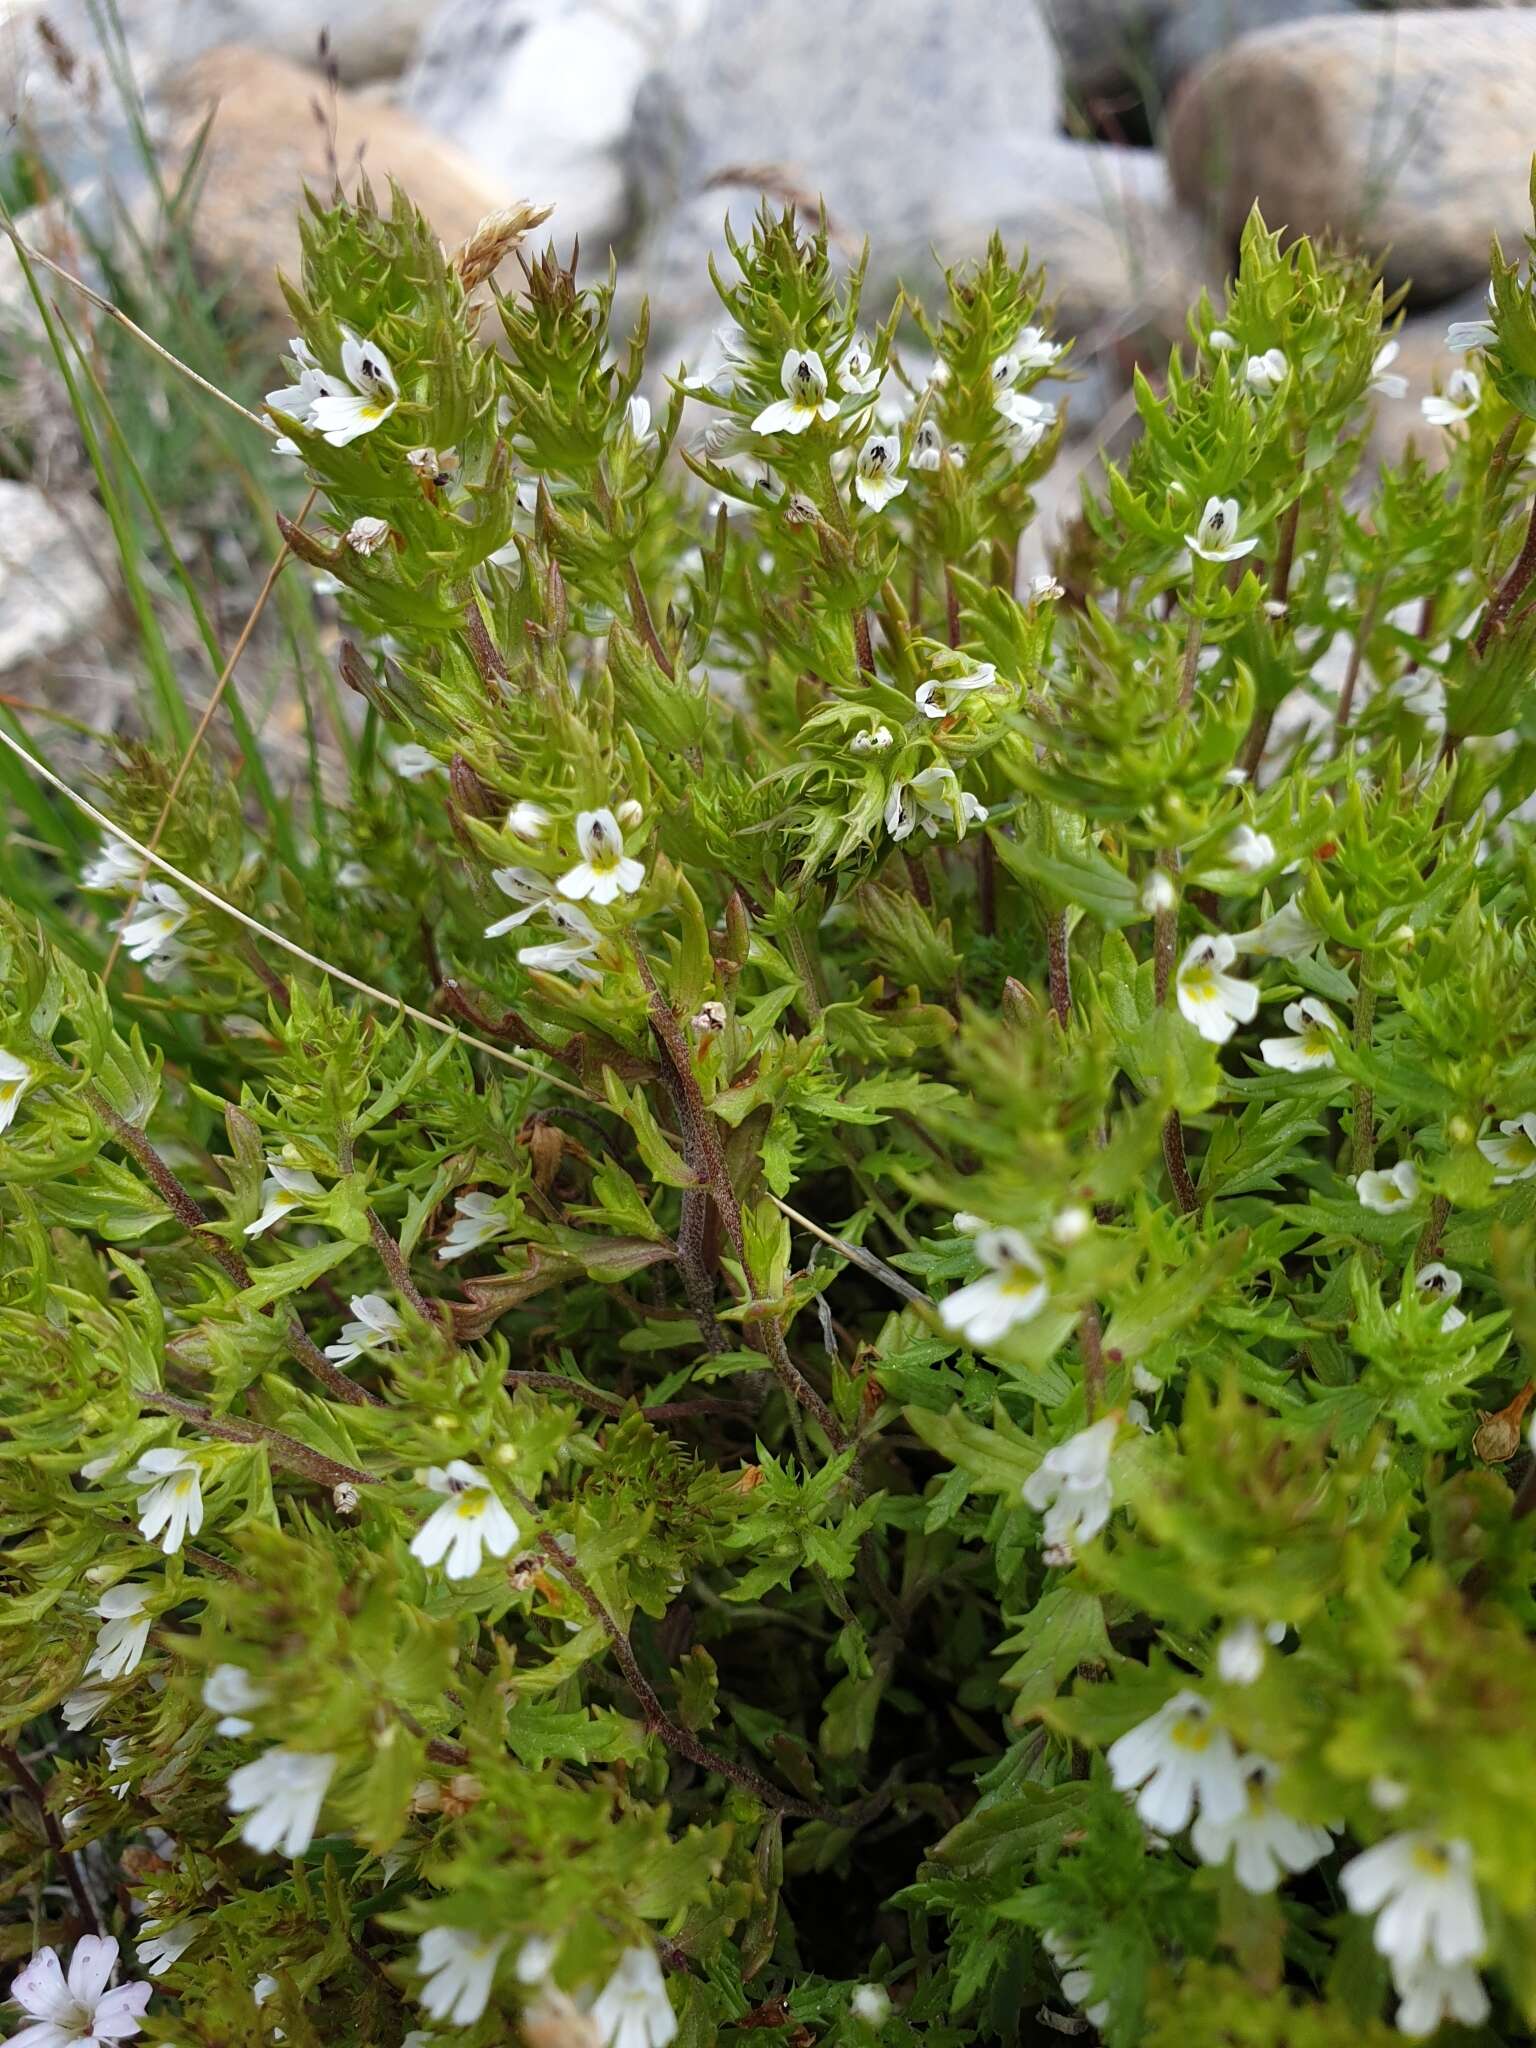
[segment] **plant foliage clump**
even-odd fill
[[[1500,252],[1472,367],[1424,404],[1432,451],[1369,474],[1362,451],[1388,371],[1394,308],[1358,260],[1250,225],[1223,305],[1202,300],[1163,376],[1137,378],[1140,437],[1084,496],[1054,576],[1020,579],[1017,545],[1061,440],[1071,353],[1051,338],[1045,279],[1000,246],[880,324],[816,231],[766,209],[731,251],[714,349],[644,401],[646,332],[611,334],[613,296],[546,255],[486,301],[487,247],[449,259],[404,195],[310,207],[288,377],[268,408],[312,495],[285,544],[336,592],[352,718],[342,767],[258,824],[232,781],[149,748],[124,757],[98,804],[116,825],[78,886],[78,814],[9,768],[6,799],[25,820],[0,933],[0,1764],[9,1775],[0,1938],[21,2013],[82,2040],[99,2002],[155,2042],[320,2044],[1013,2043],[1087,2030],[1114,2047],[1346,2048],[1463,2023],[1505,2042],[1536,2026],[1536,1483],[1522,1433],[1536,1343],[1536,979],[1533,975],[1536,299]]]

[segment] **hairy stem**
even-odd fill
[[[84,1090],[86,1100],[124,1149],[137,1161],[174,1216],[183,1224],[241,1291],[251,1286],[252,1272],[239,1252],[226,1244],[211,1228],[205,1211],[175,1174],[140,1127],[121,1117],[93,1085]],[[333,1397],[354,1405],[377,1404],[377,1397],[338,1369],[308,1336],[297,1317],[290,1317],[284,1330],[291,1351]]]
[[[639,1664],[632,1643],[576,1563],[539,1523],[538,1510],[532,1501],[518,1493],[518,1502],[537,1528],[536,1542],[547,1564],[571,1587],[591,1615],[601,1625],[625,1680],[644,1715],[647,1728],[678,1754],[750,1793],[771,1810],[802,1818],[838,1819],[837,1810],[787,1796],[755,1770],[715,1751],[671,1718]]]
[[[1051,1005],[1057,1021],[1065,1032],[1070,1023],[1072,1008],[1068,913],[1063,910],[1049,913],[1047,918],[1048,982]]]
[[[747,1251],[740,1209],[712,1120],[700,1092],[675,1016],[662,996],[649,964],[637,946],[630,948],[648,997],[651,1024],[667,1085],[673,1097],[687,1163],[710,1192],[754,1300],[759,1292]],[[802,1408],[815,1420],[835,1450],[843,1449],[847,1439],[828,1405],[791,1359],[778,1316],[766,1309],[752,1318],[752,1326],[761,1335],[763,1351],[788,1400],[798,1437],[798,1409]]]
[[[372,1240],[397,1290],[417,1314],[429,1322],[439,1325],[443,1320],[440,1309],[425,1298],[417,1287],[402,1249],[371,1205],[366,1212]]]
[[[213,1438],[248,1445],[263,1444],[274,1461],[325,1486],[376,1484],[375,1474],[335,1461],[266,1424],[216,1415],[194,1403],[161,1392],[143,1391],[137,1396],[143,1404],[177,1417]]]
[[[59,1821],[48,1805],[44,1789],[15,1748],[0,1743],[0,1763],[7,1769],[38,1814],[48,1845],[58,1860],[70,1890],[83,1933],[96,1937],[100,1932],[99,1919],[75,1859],[65,1844]]]

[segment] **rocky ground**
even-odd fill
[[[301,184],[364,165],[375,181],[399,174],[450,244],[512,197],[554,202],[550,231],[597,270],[616,248],[629,294],[651,293],[659,365],[682,360],[714,315],[706,268],[726,211],[743,224],[761,194],[824,199],[840,247],[871,239],[875,283],[931,284],[933,264],[976,254],[995,225],[1047,264],[1062,329],[1080,337],[1070,411],[1079,437],[1114,431],[1131,363],[1159,359],[1203,282],[1218,282],[1254,198],[1273,224],[1336,233],[1386,258],[1389,280],[1410,285],[1401,361],[1411,396],[1383,406],[1381,449],[1392,453],[1418,422],[1417,399],[1441,370],[1445,321],[1477,306],[1492,232],[1514,247],[1529,226],[1536,13],[1526,6],[1367,5],[1364,0],[413,0],[119,0],[125,42],[117,55],[145,97],[152,132],[174,170],[215,110],[193,230],[197,258],[235,322],[287,332],[273,274],[297,258],[293,219]],[[90,29],[91,0],[0,0],[0,91],[18,144],[37,149],[97,216],[148,204],[111,70]],[[6,510],[0,676],[57,649],[59,618],[42,607],[33,644],[11,624],[18,592],[67,546],[68,526],[47,494]],[[101,570],[82,556],[81,631],[99,633]],[[1095,444],[1081,437],[1062,466],[1069,496]],[[19,304],[14,281],[0,277],[0,313]]]

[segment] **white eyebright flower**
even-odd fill
[[[1231,1039],[1239,1023],[1250,1023],[1258,1012],[1259,992],[1255,986],[1225,973],[1236,957],[1234,940],[1222,933],[1197,938],[1184,953],[1175,977],[1176,998],[1180,1011],[1208,1042],[1222,1044]]]
[[[171,1925],[157,1919],[146,1919],[140,1925],[135,1946],[137,1963],[153,1978],[162,1975],[178,1961],[196,1941],[201,1930],[196,1921],[185,1921]]]
[[[864,504],[877,512],[907,489],[907,480],[899,475],[900,442],[895,435],[873,434],[865,441],[857,459],[854,483],[854,492]]]
[[[1271,396],[1289,375],[1289,362],[1279,347],[1272,347],[1262,354],[1248,356],[1244,371],[1244,381],[1252,391],[1261,396]]]
[[[429,1489],[447,1497],[411,1539],[411,1554],[428,1567],[442,1563],[448,1579],[468,1578],[480,1570],[483,1549],[498,1559],[509,1554],[518,1539],[518,1526],[482,1473],[466,1461],[455,1458],[444,1468],[430,1468],[422,1477]]]
[[[649,1947],[635,1947],[624,1950],[613,1973],[594,2002],[590,2014],[604,2048],[665,2048],[677,2034],[677,2023],[666,1990],[663,1974],[655,1953]]]
[[[932,678],[919,685],[914,694],[917,708],[930,720],[938,721],[952,714],[958,707],[948,700],[993,687],[997,681],[995,665],[984,662],[952,676]]]
[[[1022,458],[1032,452],[1055,423],[1057,415],[1056,407],[1048,401],[1038,399],[1029,394],[1007,391],[997,400],[997,410],[1008,424],[1012,449],[1016,458]]]
[[[883,819],[892,838],[899,842],[909,836],[918,825],[931,838],[936,838],[944,825],[953,823],[962,839],[968,824],[986,822],[988,811],[972,793],[960,789],[954,770],[944,765],[935,764],[907,782],[899,782],[889,790]]]
[[[1018,375],[1028,371],[1048,369],[1054,366],[1063,352],[1061,346],[1051,341],[1041,326],[1032,323],[1021,330],[1011,349],[997,359],[993,366],[993,376],[998,385],[1011,384]]]
[[[1320,999],[1308,996],[1285,1006],[1282,1018],[1292,1036],[1267,1038],[1260,1041],[1260,1054],[1266,1064],[1282,1071],[1298,1073],[1330,1068],[1334,1065],[1334,1048],[1341,1028],[1338,1019]]]
[[[1440,1328],[1443,1333],[1449,1334],[1464,1324],[1467,1319],[1464,1312],[1454,1305],[1463,1285],[1461,1273],[1436,1260],[1425,1265],[1416,1273],[1416,1285],[1422,1295],[1447,1303],[1441,1318]]]
[[[975,1251],[989,1272],[946,1297],[939,1307],[944,1326],[963,1335],[975,1346],[996,1342],[1012,1328],[1036,1316],[1048,1298],[1045,1269],[1029,1240],[1017,1229],[983,1229],[975,1238]]]
[[[1497,341],[1497,329],[1491,320],[1454,321],[1448,324],[1444,345],[1450,352],[1461,353],[1492,347]]]
[[[325,1347],[324,1355],[343,1366],[366,1353],[393,1342],[402,1333],[404,1326],[399,1313],[384,1296],[372,1293],[351,1297],[350,1305],[354,1319],[343,1324],[339,1341]]]
[[[199,1468],[194,1456],[173,1446],[147,1449],[127,1475],[129,1482],[148,1486],[137,1501],[139,1531],[146,1542],[158,1542],[165,1555],[178,1553],[188,1535],[196,1535],[202,1526],[203,1514]]]
[[[4,1050],[0,1050],[0,1131],[7,1129],[13,1121],[21,1100],[32,1080],[31,1070],[27,1063]]]
[[[415,781],[439,771],[443,765],[426,746],[408,741],[393,748],[389,757],[392,768],[403,779]]]
[[[1146,1825],[1162,1835],[1174,1836],[1187,1826],[1196,1808],[1214,1823],[1232,1820],[1242,1813],[1248,1800],[1242,1765],[1227,1733],[1211,1723],[1209,1706],[1195,1693],[1181,1689],[1151,1717],[1119,1738],[1106,1753],[1114,1785],[1122,1791],[1136,1791],[1136,1810]]]
[[[599,935],[588,919],[573,905],[561,905],[555,919],[572,935],[564,940],[522,947],[516,955],[518,963],[531,970],[554,973],[571,972],[582,981],[597,982],[602,979],[602,971],[591,964],[599,945]]]
[[[1274,842],[1268,834],[1258,832],[1245,824],[1239,824],[1228,836],[1223,845],[1223,852],[1228,863],[1246,873],[1256,873],[1273,864],[1276,857]]]
[[[871,1984],[861,1984],[855,1988],[850,2001],[850,2009],[855,2016],[876,2027],[883,2025],[891,2014],[891,2002],[888,1994],[882,1986]]]
[[[312,1172],[286,1163],[280,1159],[268,1156],[267,1173],[262,1185],[263,1207],[258,1217],[246,1226],[243,1234],[253,1238],[264,1234],[309,1200],[323,1196],[325,1191]]]
[[[419,1940],[417,1964],[426,1981],[419,1996],[422,2007],[433,2018],[467,2028],[485,2013],[498,1961],[508,1939],[506,1935],[481,1935],[455,1927],[435,1927],[425,1930]]]
[[[1235,497],[1224,499],[1214,496],[1208,498],[1194,534],[1184,534],[1185,542],[1195,554],[1208,561],[1225,562],[1245,557],[1259,544],[1257,535],[1240,541],[1234,538],[1241,521],[1241,505]]]
[[[633,894],[641,888],[645,879],[644,864],[625,855],[623,832],[612,810],[606,807],[577,814],[577,840],[584,859],[557,881],[558,893],[569,899],[603,905],[612,904],[620,894]]]
[[[1420,1185],[1416,1168],[1411,1160],[1399,1160],[1391,1169],[1364,1171],[1358,1175],[1355,1185],[1358,1198],[1364,1207],[1380,1214],[1396,1214],[1417,1200]]]
[[[1500,1135],[1478,1139],[1478,1149],[1489,1162],[1500,1169],[1493,1177],[1493,1185],[1507,1185],[1536,1176],[1536,1110],[1515,1118],[1499,1120]]]
[[[279,1746],[268,1750],[259,1758],[234,1770],[228,1782],[227,1801],[231,1814],[244,1815],[240,1839],[261,1854],[279,1850],[290,1859],[303,1854],[313,1838],[319,1812],[339,1759],[332,1753],[298,1751]]]
[[[1022,1484],[1024,1502],[1044,1516],[1042,1536],[1048,1548],[1074,1551],[1106,1525],[1113,1505],[1108,1466],[1119,1426],[1119,1418],[1111,1413],[1048,1452],[1039,1466]]]
[[[152,881],[145,884],[140,896],[130,908],[119,928],[128,958],[140,963],[150,962],[171,952],[175,938],[191,913],[191,907],[173,886],[166,882]],[[154,907],[146,910],[142,907],[145,902]]]
[[[1323,933],[1307,919],[1297,903],[1293,900],[1288,902],[1260,925],[1245,932],[1231,935],[1236,952],[1260,957],[1293,958],[1313,950],[1322,940]]]
[[[345,540],[348,548],[368,559],[380,551],[389,543],[391,531],[388,521],[378,517],[364,516],[355,520],[346,533]]]
[[[397,407],[400,389],[390,364],[375,341],[363,341],[343,329],[342,368],[350,390],[329,389],[314,397],[308,422],[331,446],[342,447],[375,430]]]
[[[1250,1618],[1234,1624],[1223,1633],[1217,1647],[1217,1669],[1223,1682],[1244,1686],[1254,1684],[1261,1677],[1265,1655],[1264,1634]]]
[[[734,320],[717,324],[695,371],[679,379],[685,390],[710,392],[718,396],[726,395],[731,389],[737,372],[747,358],[747,341],[743,330]]]
[[[1427,423],[1449,429],[1467,420],[1479,405],[1481,396],[1481,381],[1474,371],[1458,367],[1447,379],[1442,393],[1426,395],[1420,402],[1421,413]]]
[[[875,727],[855,734],[850,741],[850,750],[855,753],[881,753],[888,750],[893,743],[893,736],[889,728],[883,723]]]
[[[437,1253],[439,1261],[455,1260],[484,1244],[504,1236],[510,1227],[509,1220],[496,1208],[496,1198],[481,1190],[457,1195],[454,1214],[447,1237]]]
[[[241,1736],[251,1732],[254,1724],[245,1716],[265,1703],[268,1694],[257,1686],[243,1667],[228,1663],[214,1666],[205,1679],[202,1688],[202,1702],[217,1713],[216,1732],[231,1737]]]
[[[1480,2026],[1491,2010],[1488,1994],[1475,1968],[1469,1963],[1448,1967],[1431,1960],[1407,1967],[1394,1963],[1392,1970],[1393,1983],[1400,2002],[1394,2020],[1399,2031],[1409,2038],[1422,2038],[1436,2031],[1448,2019],[1470,2027]]]
[[[552,1971],[558,1949],[557,1942],[547,1937],[535,1935],[524,1941],[515,1960],[515,1973],[519,1982],[528,1985],[544,1984]]]
[[[143,1612],[149,1589],[129,1582],[123,1582],[105,1591],[95,1610],[103,1623],[86,1666],[86,1676],[97,1675],[102,1681],[111,1682],[132,1672],[141,1660],[147,1643],[151,1622]]]
[[[1330,1851],[1333,1841],[1326,1828],[1301,1822],[1278,1808],[1270,1801],[1269,1788],[1279,1774],[1278,1767],[1264,1758],[1252,1755],[1242,1758],[1241,1770],[1245,1788],[1244,1804],[1237,1814],[1220,1820],[1204,1809],[1194,1821],[1190,1838],[1197,1854],[1206,1865],[1222,1866],[1230,1853],[1237,1882],[1252,1894],[1274,1892],[1285,1873],[1295,1874],[1311,1867]]]
[[[1389,339],[1377,351],[1372,364],[1369,390],[1376,395],[1393,400],[1400,400],[1408,394],[1408,379],[1401,374],[1391,371],[1390,367],[1400,353],[1400,343],[1395,339]]]
[[[104,842],[100,851],[81,873],[80,887],[93,890],[116,890],[136,887],[144,864],[141,856],[120,840],[110,839]]]
[[[838,368],[838,376],[843,389],[856,396],[867,397],[877,392],[881,381],[881,373],[874,365],[872,346],[867,335],[861,331],[856,333]]]
[[[79,1732],[91,1722],[113,1695],[105,1687],[79,1687],[62,1701],[60,1711],[66,1727],[70,1732]]]
[[[537,915],[551,913],[557,905],[547,878],[521,865],[492,870],[491,880],[502,893],[521,904],[522,908],[486,926],[485,937],[498,937],[521,926]]]
[[[66,1977],[53,1948],[42,1949],[12,1978],[9,1995],[33,2023],[10,2037],[25,2048],[93,2048],[125,2039],[139,2032],[139,2022],[154,1992],[150,1983],[138,1982],[107,1989],[118,1959],[119,1945],[115,1939],[88,1935],[75,1944]]]
[[[1377,1915],[1372,1940],[1378,1952],[1409,1971],[1431,1960],[1447,1968],[1474,1961],[1483,1951],[1486,1941],[1469,1845],[1460,1839],[1441,1839],[1423,1831],[1409,1831],[1386,1838],[1352,1859],[1340,1872],[1340,1884],[1352,1913]]]
[[[1208,346],[1213,350],[1224,353],[1235,351],[1238,346],[1236,339],[1227,329],[1217,327],[1212,329],[1208,337]]]
[[[942,463],[944,446],[939,427],[930,419],[925,419],[915,433],[909,458],[909,469],[921,472],[937,471]]]
[[[531,800],[523,799],[513,804],[506,816],[507,829],[515,836],[530,843],[542,838],[550,822],[550,813],[544,806]]]
[[[827,374],[820,355],[814,350],[801,351],[788,349],[781,365],[781,383],[786,397],[772,402],[753,419],[752,430],[759,434],[786,432],[796,434],[806,431],[817,419],[830,420],[836,417],[838,408],[834,400],[828,396]]]
[[[1102,2028],[1110,2014],[1109,2002],[1096,1999],[1094,1981],[1085,1956],[1073,1949],[1069,1942],[1050,1930],[1044,1930],[1039,1939],[1058,1971],[1061,1991],[1066,2000],[1080,2011],[1091,2026]]]

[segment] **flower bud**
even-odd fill
[[[351,1482],[341,1481],[333,1487],[332,1501],[335,1512],[349,1517],[357,1512],[360,1502],[358,1488]]]
[[[1028,987],[1012,975],[1004,980],[1001,996],[1001,1013],[1006,1023],[1016,1030],[1027,1030],[1038,1020],[1040,1013],[1036,999]]]
[[[745,966],[749,955],[751,920],[744,898],[739,890],[733,890],[725,905],[725,936],[726,958],[737,967]]]
[[[1177,905],[1178,895],[1176,887],[1170,876],[1163,869],[1155,868],[1146,877],[1140,896],[1141,906],[1147,914],[1155,916],[1172,912]]]
[[[1079,1242],[1092,1228],[1094,1219],[1089,1208],[1079,1204],[1074,1204],[1060,1211],[1051,1223],[1051,1236],[1058,1245],[1065,1249]]]
[[[633,798],[625,800],[618,805],[615,815],[619,824],[627,830],[636,828],[642,823],[644,816],[643,806]]]
[[[356,519],[348,529],[345,538],[347,546],[355,552],[365,557],[372,557],[387,545],[391,538],[391,530],[387,521],[380,518],[364,516]]]

